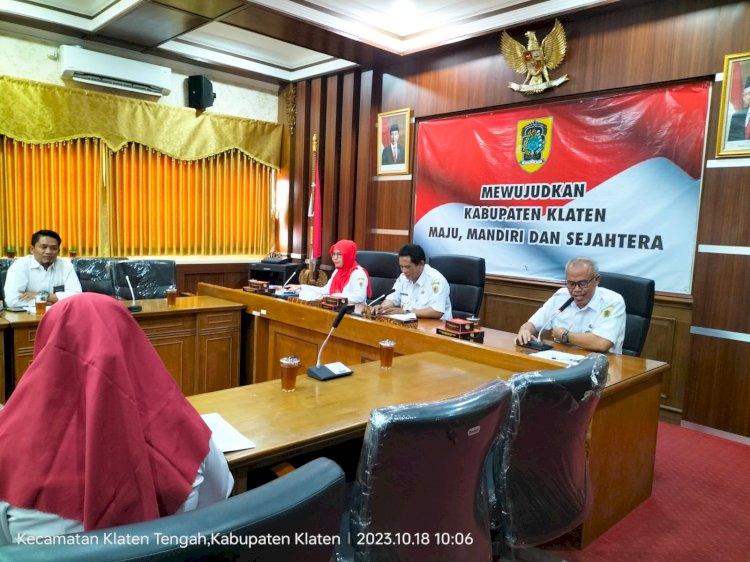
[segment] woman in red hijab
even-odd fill
[[[329,294],[344,294],[350,303],[361,303],[372,296],[368,272],[356,262],[357,245],[351,240],[340,240],[331,246],[330,251],[335,270],[327,286]]]
[[[109,296],[86,292],[54,304],[43,317],[35,338],[34,360],[0,414],[0,545],[18,541],[25,535],[52,535],[110,527],[152,519],[216,502],[228,497],[234,483],[222,453],[211,440],[211,431],[183,395],[142,330],[122,304]]]
[[[296,285],[289,287],[300,292],[300,297],[305,298],[305,294],[312,299],[327,295],[340,294],[345,296],[348,302],[353,304],[364,303],[372,296],[369,275],[365,269],[356,262],[357,247],[354,241],[348,240],[340,240],[331,246],[330,253],[336,269],[326,285],[320,288],[309,285],[300,286]]]

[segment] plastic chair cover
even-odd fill
[[[132,260],[115,263],[113,270],[113,277],[116,297],[129,301],[132,297],[126,277],[130,279],[136,299],[165,298],[167,290],[176,288],[176,263],[172,260]]]
[[[493,526],[499,527],[506,544],[514,547],[535,546],[565,534],[580,524],[586,516],[592,500],[587,469],[586,443],[588,428],[607,379],[609,360],[602,354],[591,354],[578,364],[564,369],[515,374],[510,381],[512,392],[512,407],[504,432],[493,448],[495,495],[489,498],[493,508]]]
[[[355,560],[372,562],[402,560],[441,560],[478,562],[491,559],[488,506],[482,470],[489,450],[510,409],[510,391],[505,381],[497,380],[458,397],[433,403],[393,406],[374,410],[371,414],[365,436],[350,508],[348,529]],[[347,559],[339,553],[338,560]]]

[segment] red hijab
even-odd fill
[[[0,499],[16,507],[39,510],[82,522],[86,531],[147,520],[175,513],[187,499],[199,467],[209,449],[210,430],[182,394],[143,331],[123,305],[111,297],[94,293],[83,293],[57,302],[43,317],[36,335],[33,361],[0,414]]]
[[[354,269],[360,265],[356,261],[357,246],[354,241],[348,240],[340,240],[331,246],[330,251],[332,255],[335,249],[342,255],[342,266],[337,269],[337,273],[332,279],[330,290],[330,294],[342,293],[347,285]],[[369,275],[366,270],[362,268],[366,275],[368,284],[367,291],[368,298],[372,296],[371,284],[369,279]]]

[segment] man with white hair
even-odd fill
[[[614,291],[598,286],[600,278],[598,267],[594,260],[584,257],[571,258],[566,267],[566,286],[560,289],[525,323],[519,329],[516,340],[520,344],[525,344],[536,338],[542,328],[550,328],[554,341],[573,345],[593,351],[602,352],[621,353],[625,334],[626,309],[623,297]],[[573,300],[562,312],[558,312],[569,299]]]

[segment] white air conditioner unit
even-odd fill
[[[170,68],[119,57],[73,46],[62,45],[59,49],[59,67],[61,77],[105,87],[158,96],[164,96],[170,94],[171,84],[171,72]]]

